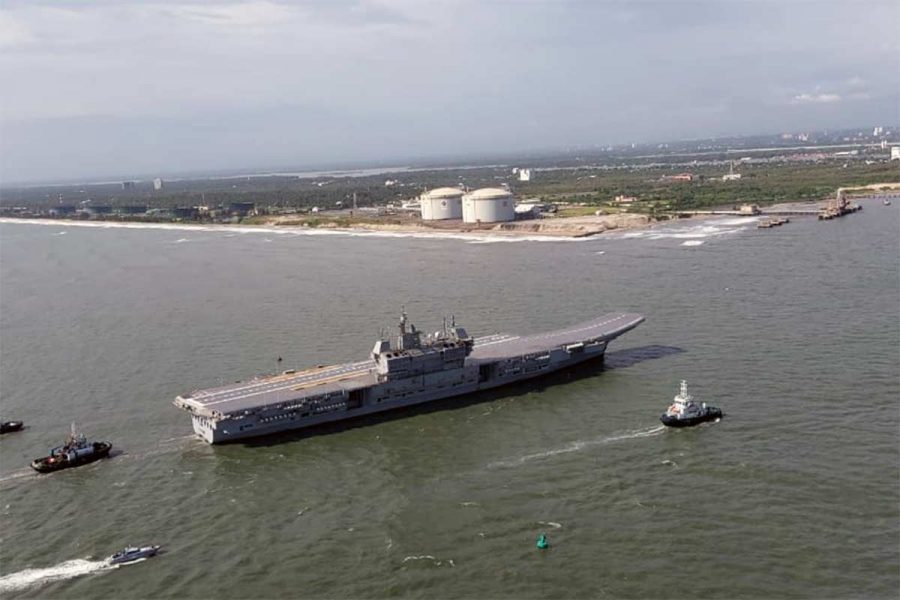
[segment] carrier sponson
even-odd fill
[[[603,355],[609,341],[636,327],[645,319],[642,315],[630,313],[613,313],[551,332],[522,336],[496,334],[473,339],[466,336],[446,345],[448,355],[468,344],[465,357],[452,369],[450,361],[442,370],[396,377],[379,374],[377,361],[373,359],[263,377],[182,395],[175,399],[175,405],[193,414],[195,431],[211,443],[307,426],[486,389],[547,373]],[[412,357],[412,363],[425,358],[417,347],[400,354]],[[399,355],[387,348],[380,356],[392,359]],[[432,345],[425,353],[436,354]],[[225,422],[241,425],[227,427]]]

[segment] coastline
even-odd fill
[[[414,223],[404,224],[363,222],[347,228],[328,222],[314,226],[291,224],[280,224],[277,218],[262,224],[206,224],[196,223],[88,220],[0,217],[0,223],[11,223],[66,227],[118,228],[250,233],[261,233],[307,235],[337,235],[383,237],[404,237],[442,239],[458,239],[480,243],[523,241],[579,241],[610,231],[625,231],[651,228],[656,223],[645,215],[625,214],[597,217],[567,217],[538,220],[524,220],[479,227],[455,222],[438,228]]]

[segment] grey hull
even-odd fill
[[[177,397],[175,404],[191,413],[194,431],[207,442],[215,444],[268,435],[330,423],[464,395],[542,376],[603,356],[609,341],[635,327],[643,321],[643,316],[632,314],[611,314],[562,330],[529,336],[494,335],[469,341],[468,355],[454,362],[448,359],[445,367],[434,370],[425,369],[398,376],[380,376],[375,361],[365,361],[259,379],[215,389],[195,392]],[[421,352],[411,357],[403,355],[412,362],[425,360]]]

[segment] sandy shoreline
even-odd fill
[[[463,223],[434,227],[411,223],[406,224],[388,223],[359,223],[349,227],[342,227],[335,223],[322,223],[315,227],[292,224],[279,224],[279,218],[260,225],[236,224],[164,223],[134,221],[84,221],[61,219],[0,218],[0,223],[14,223],[66,227],[157,229],[205,231],[254,232],[259,233],[325,235],[364,235],[384,237],[410,237],[456,239],[479,241],[567,241],[586,238],[608,231],[620,231],[650,228],[654,223],[647,216],[632,214],[555,218],[509,222],[491,226],[473,227]]]

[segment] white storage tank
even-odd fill
[[[481,188],[463,196],[463,221],[469,223],[490,223],[511,221],[515,220],[515,205],[512,194],[507,190],[500,188]]]
[[[421,214],[423,220],[432,220],[461,219],[463,215],[462,206],[463,191],[457,188],[447,187],[433,189],[420,196]]]

